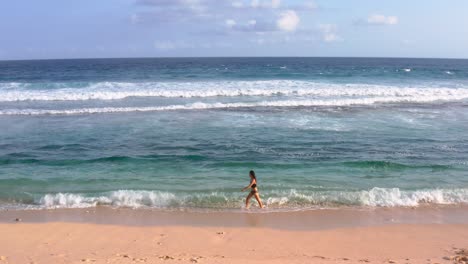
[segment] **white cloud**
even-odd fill
[[[396,16],[387,16],[379,14],[373,14],[368,17],[366,22],[369,24],[374,25],[394,25],[398,24],[398,17]]]
[[[320,24],[318,27],[322,35],[322,40],[326,42],[330,42],[341,41],[342,39],[337,33],[338,29],[336,25],[334,24]]]
[[[280,14],[280,18],[277,21],[277,27],[282,31],[286,31],[291,32],[296,30],[299,24],[300,20],[299,16],[297,15],[295,11],[291,10],[286,10]]]
[[[281,0],[251,0],[250,5],[250,7],[255,8],[271,8],[275,9],[280,8],[281,4]],[[232,5],[239,8],[244,7],[244,5],[242,2],[236,1],[237,2],[233,2]]]
[[[225,20],[226,27],[227,26],[231,28],[235,26],[236,25],[236,21],[232,19],[229,19]]]
[[[225,20],[225,25],[229,31],[244,32],[263,32],[261,31],[265,29],[261,27],[261,24],[259,28],[258,20],[252,19],[245,21],[238,21],[231,19],[227,19],[229,20]]]
[[[200,3],[203,1],[197,0],[181,0],[181,3],[192,10],[197,13],[201,13],[206,11],[206,7]]]

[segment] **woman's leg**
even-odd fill
[[[264,206],[261,200],[258,192],[256,192],[255,195],[255,197],[260,207],[260,208],[264,208]]]
[[[248,210],[249,207],[249,202],[251,198],[253,195],[253,194],[254,193],[250,192],[246,199],[246,201],[245,205]]]

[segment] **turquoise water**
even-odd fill
[[[424,204],[468,204],[468,60],[305,58],[200,58],[196,59],[129,59],[22,61],[0,62],[0,208],[72,208],[100,206],[171,209],[193,209],[236,210],[242,208],[245,194],[239,190],[249,183],[248,171],[252,169],[257,173],[260,193],[269,210],[289,210],[332,207],[418,206]]]

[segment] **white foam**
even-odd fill
[[[393,103],[428,103],[460,100],[468,98],[468,94],[459,96],[455,95],[416,97],[378,97],[350,99],[334,99],[322,100],[318,99],[304,100],[287,100],[271,101],[228,103],[208,103],[200,102],[182,105],[155,106],[147,107],[111,107],[89,108],[61,109],[6,109],[0,110],[0,115],[66,115],[89,114],[112,113],[139,112],[171,111],[178,110],[195,110],[218,109],[252,108],[265,107],[328,107],[351,106],[366,106],[378,104]]]
[[[400,190],[399,188],[382,188],[374,187],[373,189],[353,192],[341,192],[335,191],[310,193],[308,194],[292,190],[271,196],[267,198],[267,204],[281,206],[285,205],[306,204],[314,205],[329,204],[354,205],[376,207],[409,207],[418,206],[422,204],[439,204],[443,205],[468,203],[468,189],[433,189],[409,191]]]
[[[69,87],[65,83],[48,84],[46,88],[37,88],[37,84],[4,83],[0,85],[0,102],[29,101],[72,101],[95,100],[117,100],[132,97],[158,97],[173,98],[180,97],[185,98],[256,96],[308,96],[321,98],[330,97],[424,97],[450,96],[462,97],[468,97],[468,89],[461,88],[427,87],[407,87],[383,85],[318,83],[309,81],[279,80],[270,80],[266,81],[223,81],[201,82],[154,82],[140,83],[104,82],[89,84],[82,88],[82,84]]]
[[[88,198],[78,194],[64,193],[60,193],[56,194],[48,194],[40,199],[40,204],[47,208],[80,208],[93,207],[97,205],[99,199],[93,198],[95,197]]]
[[[66,193],[48,194],[42,197],[39,202],[40,205],[46,208],[81,208],[94,207],[98,205],[107,205],[119,207],[127,207],[136,208],[144,206],[157,207],[166,207],[170,205],[171,200],[175,200],[175,195],[167,192],[144,191],[122,190],[110,192],[107,196],[89,197],[79,194]]]
[[[364,205],[371,206],[382,206],[386,207],[405,206],[417,206],[421,204],[445,204],[468,203],[468,191],[464,189],[454,190],[444,190],[440,189],[413,191],[402,191],[397,188],[392,188],[388,189],[382,188],[374,188],[369,191],[363,191],[360,196],[360,200]]]
[[[141,191],[123,190],[111,192],[110,199],[110,204],[114,206],[125,207],[131,207],[135,208],[143,206],[162,207],[167,207],[171,205],[171,202],[176,201],[176,197],[174,194],[167,192]]]
[[[369,190],[355,191],[332,191],[300,192],[294,189],[287,191],[264,191],[262,195],[267,205],[271,208],[309,208],[313,206],[338,206],[342,205],[351,206],[386,207],[412,207],[424,204],[438,204],[443,205],[468,203],[468,189],[430,189],[409,191],[396,188],[380,188],[376,187]],[[105,205],[117,207],[124,207],[139,208],[143,207],[158,208],[215,208],[219,209],[228,208],[241,208],[244,199],[243,195],[214,192],[195,194],[182,194],[176,195],[171,192],[127,190],[120,190],[97,196],[89,196],[68,193],[48,194],[42,197],[37,205],[41,208],[81,208],[94,207],[98,205]]]

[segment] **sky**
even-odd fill
[[[328,56],[351,57],[413,57],[468,58],[468,0],[462,0],[308,0],[12,0],[1,0],[0,5],[0,60],[21,59],[147,57],[265,56]]]

